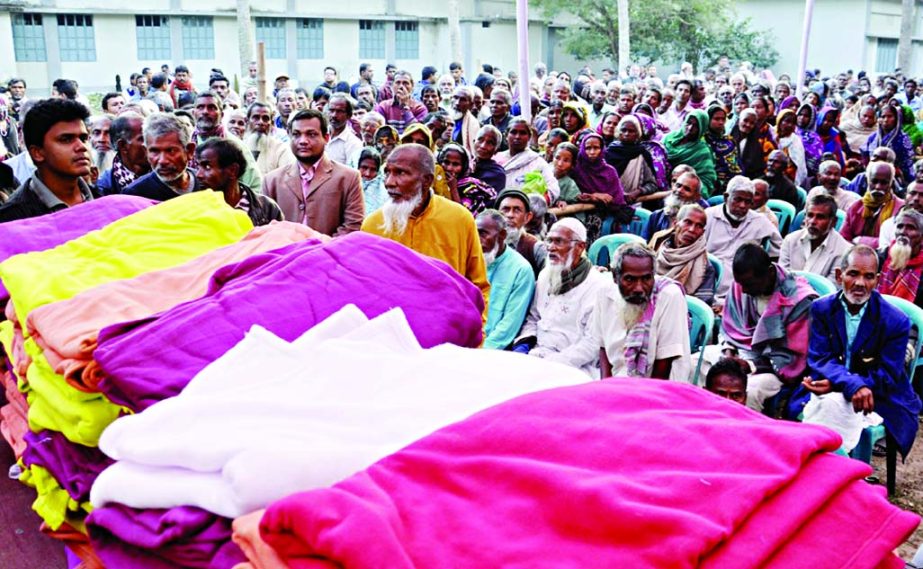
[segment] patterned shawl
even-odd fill
[[[923,270],[923,250],[915,256],[909,260],[907,266],[900,270],[890,268],[890,256],[885,260],[877,290],[883,294],[888,294],[902,298],[911,302],[915,301]]]
[[[723,334],[730,344],[741,350],[757,352],[768,357],[777,373],[783,381],[800,379],[805,370],[808,345],[810,307],[817,294],[806,280],[788,272],[774,264],[777,275],[776,286],[762,315],[758,313],[757,298],[744,294],[738,282],[733,284],[727,298],[721,324]]]
[[[637,377],[649,377],[649,346],[651,325],[660,291],[665,287],[671,285],[682,286],[672,280],[664,277],[656,277],[650,300],[638,322],[628,331],[624,344],[624,359],[626,363],[628,376]],[[676,325],[679,323],[670,323]]]

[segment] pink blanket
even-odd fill
[[[93,357],[98,332],[108,325],[145,318],[172,308],[182,303],[203,296],[207,290],[210,278],[215,271],[225,265],[237,263],[251,256],[310,239],[330,239],[302,225],[288,222],[279,222],[254,229],[240,242],[220,248],[177,267],[143,274],[131,279],[115,281],[88,290],[70,299],[42,306],[30,312],[27,322],[29,333],[42,348],[46,358],[57,373],[64,375],[70,384],[81,390],[94,391],[96,386],[89,373],[84,379],[84,372]]]
[[[261,537],[292,567],[528,567],[532,568],[611,567],[885,567],[894,560],[890,552],[912,532],[920,518],[889,505],[879,491],[861,480],[870,470],[852,460],[826,454],[840,446],[839,436],[823,428],[772,420],[692,386],[660,381],[615,379],[526,395],[487,410],[437,432],[328,489],[295,494],[268,507],[261,523]],[[828,564],[831,554],[840,563]]]

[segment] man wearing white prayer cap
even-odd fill
[[[546,237],[547,261],[538,277],[535,294],[527,318],[514,344],[514,350],[529,355],[567,364],[584,371],[593,378],[599,378],[599,344],[590,330],[590,318],[599,292],[612,284],[594,269],[585,255],[587,232],[585,226],[575,218],[565,218],[553,224]]]

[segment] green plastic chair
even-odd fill
[[[896,488],[897,443],[886,430],[882,424],[877,426],[866,428],[859,445],[867,443],[868,447],[863,454],[867,457],[871,457],[871,449],[879,440],[884,439],[886,444],[886,468],[887,476],[886,485],[889,496],[893,496]],[[920,358],[923,347],[923,309],[904,299],[889,295],[883,295],[884,299],[907,315],[911,322],[912,328],[916,328],[917,334],[915,346],[915,356],[908,365],[907,374],[907,382],[912,381],[913,373],[917,366],[921,365]]]
[[[705,346],[711,341],[715,324],[715,316],[713,310],[704,302],[697,298],[686,295],[686,303],[691,325],[690,334],[690,345],[691,353],[699,352],[698,360],[690,381],[694,384],[698,384]]]
[[[645,233],[649,220],[651,212],[639,207],[634,210],[634,214],[630,223],[627,228],[627,232],[635,235],[643,237]]]
[[[825,277],[812,273],[804,271],[791,271],[795,274],[805,278],[819,296],[824,296],[835,293],[837,289],[835,285]]]
[[[645,244],[644,239],[637,235],[629,233],[619,233],[600,237],[594,241],[589,250],[588,256],[590,261],[595,265],[600,266],[608,266],[610,261],[613,257],[614,253],[618,247],[627,242],[632,242]],[[605,258],[601,258],[604,251],[606,252]]]
[[[787,234],[796,214],[796,208],[787,202],[776,199],[769,199],[767,202],[767,206],[775,213],[779,221],[779,230],[781,235],[784,236]]]
[[[804,209],[806,202],[807,196],[807,192],[804,188],[796,187],[797,195],[797,201],[796,210],[800,211]]]
[[[789,229],[789,233],[799,230],[803,225],[805,217],[805,213],[802,209],[796,215]],[[839,231],[845,221],[845,212],[837,209],[835,226],[835,230]]]
[[[721,282],[723,276],[723,272],[724,268],[722,262],[716,257],[709,253],[707,255],[709,263],[711,264],[715,271],[716,275],[714,289],[716,295]]]

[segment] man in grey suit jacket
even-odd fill
[[[325,154],[325,146],[329,139],[327,118],[317,110],[301,110],[289,122],[288,129],[292,151],[297,160],[295,164],[276,169],[265,177],[263,183],[263,193],[276,201],[288,221],[304,224],[319,232],[336,237],[360,229],[365,213],[361,183],[358,171],[330,160]]]

